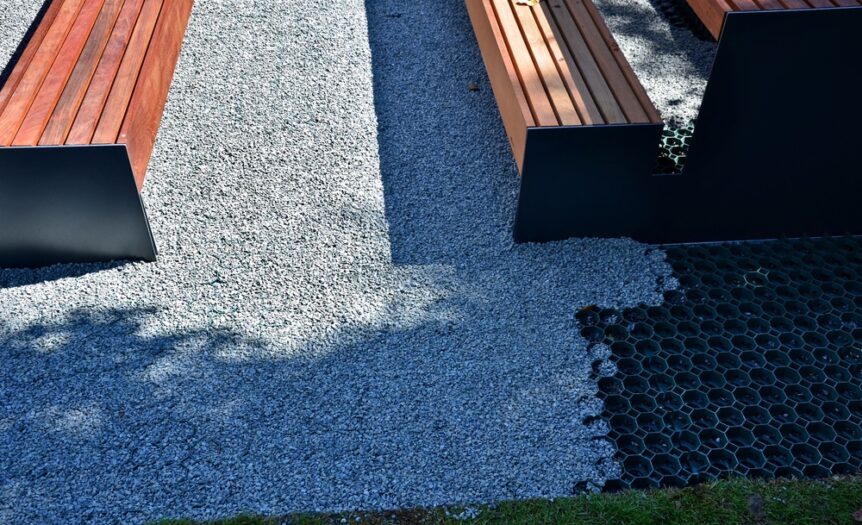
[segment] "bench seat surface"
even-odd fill
[[[481,42],[483,49],[492,44],[503,51],[503,64],[513,86],[518,105],[528,127],[660,122],[657,112],[631,70],[595,8],[588,0],[543,0],[534,6],[518,4],[515,0],[467,0],[475,26],[477,17],[485,18],[479,24],[487,23],[491,33],[479,37],[493,42]]]
[[[0,92],[0,147],[106,144],[126,144],[137,184],[141,188],[157,133],[193,0],[51,0]]]
[[[725,14],[729,12],[742,11],[761,11],[795,9],[811,9],[845,7],[857,7],[862,6],[862,0],[687,0],[689,5],[715,39],[719,39],[724,22]]]

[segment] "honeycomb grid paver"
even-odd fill
[[[690,485],[731,474],[758,478],[791,477],[817,478],[859,473],[862,469],[862,240],[843,238],[668,248],[667,256],[681,287],[665,293],[665,302],[658,306],[643,305],[623,310],[585,308],[576,315],[583,336],[594,344],[608,344],[617,373],[599,379],[599,391],[605,405],[604,412],[622,469],[621,479],[608,482],[606,490]]]

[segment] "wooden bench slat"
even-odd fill
[[[608,41],[600,28],[601,24],[597,20],[594,13],[590,11],[582,0],[565,0],[565,4],[570,10],[588,45],[590,50],[602,72],[628,122],[634,123],[649,122],[649,118],[637,97],[634,93],[612,49],[619,49],[614,41]]]
[[[630,117],[632,123],[641,123],[645,122],[658,123],[663,122],[660,114],[655,106],[629,63],[625,57],[607,26],[603,23],[602,18],[594,4],[591,2],[584,2],[584,6],[591,15],[600,33],[604,38],[619,68],[623,75],[628,81],[628,86],[640,105],[640,107],[644,112],[645,120],[641,120],[640,117]]]
[[[85,0],[81,9],[40,88],[37,93],[12,143],[15,146],[36,146],[57,104],[69,78],[81,54],[105,0]]]
[[[73,24],[83,4],[83,0],[65,0],[51,24],[33,56],[10,98],[0,117],[0,146],[10,146],[29,110],[37,93],[55,60],[57,54]]]
[[[557,126],[559,122],[545,91],[543,82],[532,60],[528,47],[521,34],[520,29],[512,9],[511,0],[492,0],[495,12],[513,61],[515,65],[537,125],[542,126]]]
[[[161,11],[163,6],[163,0],[145,0],[134,30],[104,107],[102,115],[91,140],[91,144],[110,144],[116,142],[134,90]]]
[[[487,68],[488,74],[508,138],[519,170],[523,167],[527,129],[536,125],[525,94],[494,11],[492,0],[467,0],[467,9]]]
[[[537,19],[552,52],[560,67],[561,75],[566,83],[571,97],[583,124],[600,124],[604,122],[602,115],[591,94],[584,78],[553,16],[546,2],[540,4],[541,9],[535,12]]]
[[[21,54],[12,71],[7,78],[6,81],[0,90],[0,114],[2,114],[11,96],[33,59],[48,31],[53,24],[60,10],[62,2],[58,1],[52,1],[47,7],[37,27],[35,27],[27,46],[22,50]]]
[[[804,0],[781,0],[781,2],[786,8],[795,9],[806,9],[812,7]]]
[[[760,8],[755,0],[730,0],[732,6],[737,10],[745,11],[748,10],[760,10]]]
[[[528,47],[530,51],[549,99],[561,125],[576,125],[581,124],[581,120],[559,71],[555,60],[552,56],[549,46],[534,16],[534,12],[538,11],[525,6],[513,5],[514,11]]]
[[[126,144],[138,187],[142,188],[146,171],[153,149],[175,69],[179,58],[181,46],[192,10],[193,0],[168,0],[162,10],[128,108],[117,142],[121,144]]]
[[[58,145],[63,144],[70,128],[93,78],[97,66],[114,27],[124,0],[106,0],[75,67],[39,141],[39,145]]]
[[[555,0],[551,7],[551,12],[561,30],[562,36],[587,84],[589,92],[603,117],[599,123],[626,123],[625,115],[614,96],[612,91],[583,34],[580,27],[576,22],[572,12],[558,0]]]
[[[145,0],[126,0],[119,15],[108,42],[67,137],[64,143],[78,145],[89,144],[93,136],[119,68]]]
[[[780,9],[785,8],[779,0],[757,0],[758,7],[763,10],[774,9]]]

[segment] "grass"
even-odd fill
[[[659,490],[645,492],[631,491],[615,494],[588,495],[550,500],[511,501],[489,506],[400,510],[394,511],[307,515],[299,514],[280,517],[243,516],[203,523],[191,520],[163,520],[150,525],[338,525],[347,524],[370,525],[523,525],[550,524],[591,525],[737,525],[802,525],[853,524],[862,521],[862,512],[853,517],[862,507],[862,476],[822,481],[753,481],[738,479],[717,482],[684,489]]]

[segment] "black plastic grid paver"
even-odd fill
[[[622,468],[621,479],[608,482],[606,490],[688,485],[731,474],[753,477],[824,477],[862,472],[862,240],[844,238],[678,247],[668,249],[668,259],[680,284],[679,290],[665,292],[665,304],[621,310],[587,308],[577,313],[582,335],[594,344],[608,344],[617,373],[599,380],[600,397]]]

